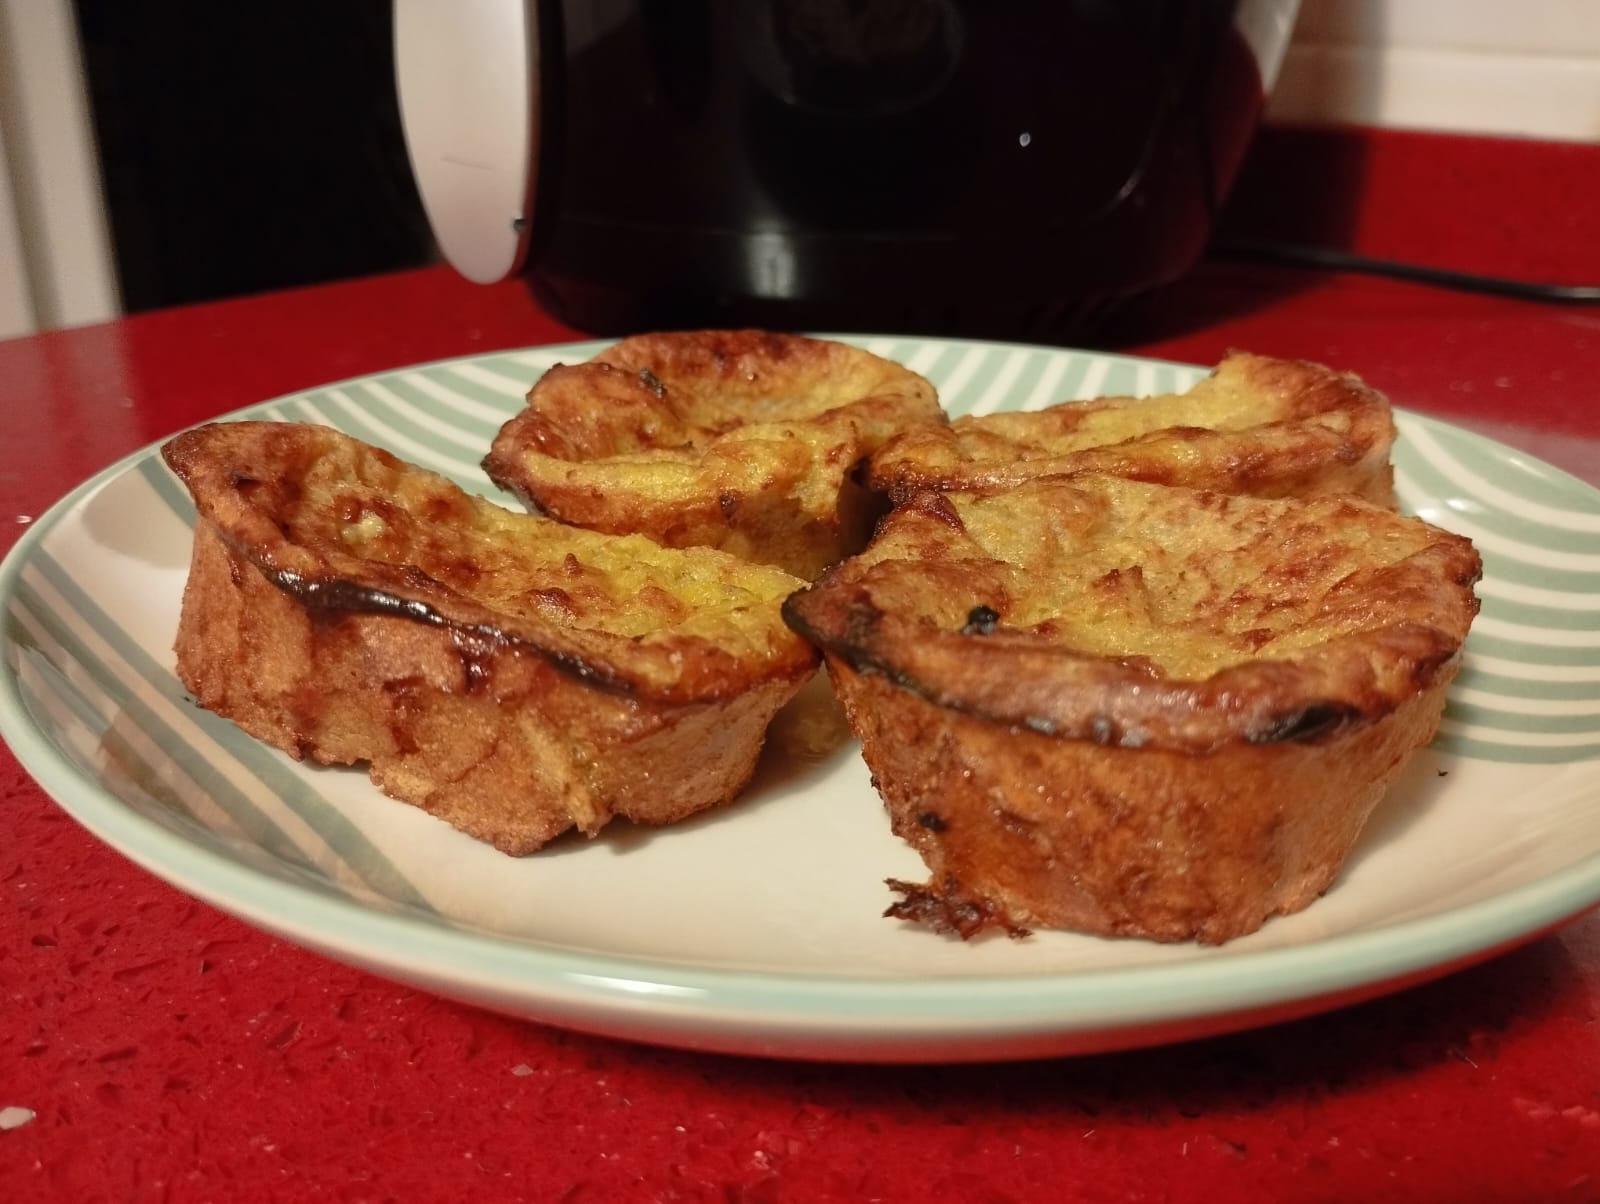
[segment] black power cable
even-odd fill
[[[1215,257],[1335,271],[1344,271],[1387,277],[1455,290],[1496,295],[1531,301],[1575,305],[1600,304],[1600,285],[1559,284],[1477,274],[1398,261],[1374,258],[1327,247],[1246,239],[1224,239],[1212,244],[1209,252]]]

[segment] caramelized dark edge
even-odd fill
[[[1002,906],[987,898],[970,898],[963,896],[955,877],[947,875],[941,887],[933,883],[917,884],[894,878],[885,879],[885,883],[902,897],[887,908],[882,916],[908,922],[942,934],[959,936],[964,941],[992,931],[1004,932],[1010,939],[1019,940],[1031,935],[1030,930],[1015,923]]]
[[[1365,707],[1344,698],[1302,698],[1289,705],[1251,716],[1249,726],[1227,729],[1226,736],[1198,742],[1178,737],[1152,739],[1148,732],[1130,732],[1118,717],[1101,709],[1065,726],[1057,717],[1026,713],[1003,713],[940,688],[873,650],[885,614],[863,595],[849,600],[840,632],[824,631],[808,614],[807,598],[823,587],[821,581],[786,598],[781,613],[791,629],[858,673],[882,677],[890,684],[934,706],[1007,727],[1021,728],[1044,736],[1087,741],[1103,747],[1211,752],[1235,740],[1258,746],[1289,742],[1314,743],[1380,720],[1393,709],[1389,701]],[[1435,639],[1430,654],[1414,659],[1411,678],[1419,689],[1427,688],[1460,656],[1460,649],[1441,632],[1426,629]],[[1171,681],[1173,696],[1187,695],[1192,711],[1217,710],[1200,695],[1204,682]],[[964,631],[948,636],[971,642],[971,656],[987,656],[993,646],[988,635]]]
[[[537,656],[563,674],[609,694],[641,700],[681,703],[714,702],[786,674],[752,675],[735,689],[687,690],[663,689],[629,679],[610,665],[503,630],[494,624],[453,618],[425,600],[382,586],[331,575],[312,575],[273,564],[234,538],[227,529],[201,513],[197,521],[212,523],[229,549],[256,569],[265,580],[315,614],[331,621],[344,614],[367,614],[396,618],[448,631],[459,648],[471,648],[478,661],[498,650]],[[193,479],[208,440],[221,423],[210,423],[178,433],[161,446],[161,454],[170,469],[180,478],[200,510]],[[411,467],[382,448],[364,445],[382,460],[398,467]],[[230,479],[236,487],[255,482],[246,473],[232,469]],[[794,670],[796,676],[809,675],[816,667],[816,656]],[[448,590],[419,570],[412,569],[423,582]],[[265,512],[247,507],[263,521],[276,526]],[[486,609],[472,599],[462,599],[470,608]],[[361,442],[341,433],[340,438]]]
[[[558,670],[586,684],[619,696],[636,697],[641,694],[635,685],[603,666],[594,664],[575,655],[548,648],[487,624],[466,623],[447,617],[425,602],[342,578],[309,578],[293,571],[266,567],[229,541],[229,546],[249,560],[269,583],[301,603],[305,608],[333,615],[352,614],[373,614],[405,620],[443,629],[458,637],[515,652],[529,652],[543,658]]]

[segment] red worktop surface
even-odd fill
[[[0,749],[0,1106],[34,1114],[0,1133],[0,1201],[515,1200],[1351,1200],[1503,1201],[1600,1200],[1600,915],[1590,915],[1479,966],[1372,1002],[1262,1030],[1154,1050],[995,1065],[876,1067],[765,1061],[630,1045],[504,1018],[371,977],[263,934],[177,892],[85,834]],[[66,490],[118,458],[182,427],[281,393],[410,362],[577,337],[544,314],[520,285],[472,286],[440,267],[135,317],[107,325],[0,343],[0,551]],[[1229,346],[1316,359],[1360,372],[1400,404],[1472,425],[1600,483],[1600,311],[1499,299],[1365,277],[1210,263],[1115,335],[1128,351],[1210,364]]]

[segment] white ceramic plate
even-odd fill
[[[1474,538],[1484,556],[1483,607],[1442,733],[1381,806],[1335,887],[1311,908],[1219,949],[1050,934],[963,943],[883,919],[887,877],[917,878],[921,862],[892,835],[853,745],[813,762],[768,760],[745,799],[722,811],[657,833],[617,828],[516,861],[376,793],[362,772],[299,766],[190,704],[172,672],[171,647],[191,541],[192,507],[152,447],[99,474],[37,522],[0,569],[4,617],[0,728],[25,765],[72,816],[125,855],[197,897],[322,953],[465,1001],[577,1029],[681,1046],[789,1056],[897,1060],[974,1059],[1102,1050],[1218,1032],[1322,1009],[1443,973],[1539,934],[1600,900],[1600,493],[1528,457],[1440,423],[1405,414],[1396,461],[1404,507]],[[593,354],[583,345],[476,357],[379,374],[267,403],[236,416],[327,422],[495,497],[476,464],[539,370]],[[877,338],[863,343],[930,376],[952,413],[1038,406],[1071,397],[1184,389],[1203,373],[1185,366],[1068,351],[966,342]]]

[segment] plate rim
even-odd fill
[[[1235,952],[1220,948],[1194,960],[1024,974],[862,976],[803,970],[733,968],[627,954],[571,950],[528,938],[458,927],[401,911],[390,912],[272,874],[161,826],[88,779],[35,722],[10,666],[0,677],[0,735],[49,798],[98,840],[175,889],[323,956],[391,977],[418,983],[418,949],[426,949],[428,990],[481,1003],[485,992],[509,1001],[580,1003],[594,1010],[592,1025],[553,1019],[565,1026],[672,1045],[620,1027],[643,1006],[665,1025],[736,1023],[743,1027],[701,1047],[785,1055],[843,1031],[865,1040],[932,1039],[952,1048],[1012,1037],[1069,1037],[1106,1028],[1223,1018],[1230,1014],[1302,1004],[1353,992],[1377,995],[1390,982],[1438,977],[1531,940],[1600,904],[1600,850],[1552,875],[1437,913],[1283,946]],[[0,601],[10,604],[23,569],[52,531],[102,489],[158,452],[165,436],[127,454],[68,491],[32,523],[0,563]],[[205,421],[231,421],[309,392],[437,366],[609,345],[604,339],[511,347],[398,365],[250,403]],[[1007,348],[1209,371],[1186,361],[1008,341],[856,333],[815,336],[857,342],[882,339],[936,345]],[[1397,406],[1395,413],[1524,459],[1592,494],[1597,487],[1533,455],[1448,421]],[[537,1019],[546,1018],[539,1008],[499,1008]],[[0,632],[0,647],[15,647],[8,633]],[[779,1045],[757,1051],[753,1039]],[[1147,990],[1165,982],[1177,991]]]

